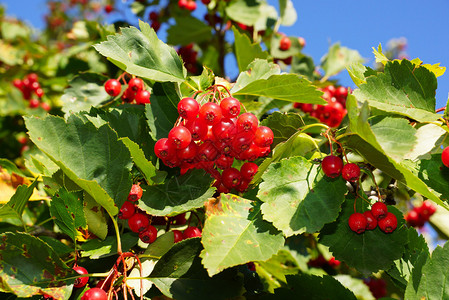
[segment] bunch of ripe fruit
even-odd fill
[[[13,80],[13,85],[22,92],[23,98],[29,101],[29,108],[36,108],[40,106],[47,111],[51,109],[48,103],[42,102],[41,104],[40,100],[43,96],[44,92],[40,85],[38,75],[35,73],[31,73],[27,75],[22,79],[17,79],[19,78]],[[39,99],[32,98],[33,92]]]
[[[133,103],[134,100],[136,104],[145,104],[150,103],[150,96],[151,96],[150,92],[145,89],[144,83],[142,79],[138,78],[133,78],[129,80],[128,85],[124,92],[123,91],[122,98],[123,102],[129,103]],[[120,81],[116,79],[110,79],[105,82],[104,88],[106,92],[113,97],[120,95],[122,88]]]
[[[183,98],[178,104],[178,112],[180,117],[175,125],[170,131],[167,138],[163,138],[157,141],[154,148],[156,156],[162,160],[164,164],[170,167],[181,167],[183,172],[191,168],[203,169],[210,174],[217,180],[215,185],[220,192],[229,192],[232,188],[241,191],[245,191],[257,170],[257,165],[249,162],[243,164],[240,171],[232,167],[235,159],[245,161],[253,161],[258,158],[268,155],[271,151],[270,147],[274,138],[272,130],[265,126],[259,126],[259,120],[253,113],[240,114],[241,104],[237,99],[230,96],[216,102],[206,102],[201,105],[193,98]],[[215,167],[223,170],[221,174]]]
[[[409,211],[405,217],[405,219],[408,223],[409,224],[414,227],[423,227],[424,225],[435,212],[436,208],[428,199],[421,204],[421,206],[416,206],[410,211]]]
[[[196,74],[198,71],[198,64],[197,60],[198,52],[193,49],[193,44],[188,44],[188,45],[180,47],[177,52],[181,57],[188,72],[191,73]]]
[[[323,99],[329,103],[326,105],[321,105],[302,103],[295,103],[294,107],[299,109],[326,124],[331,127],[338,127],[346,114],[346,100],[348,93],[348,89],[342,86],[338,87],[330,85],[322,89],[323,93]]]

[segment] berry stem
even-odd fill
[[[361,168],[361,171],[370,176],[373,181],[374,185],[375,185],[379,200],[380,201],[382,200],[382,196],[374,175],[371,170],[365,168]]]
[[[447,106],[442,107],[438,109],[437,108],[435,112],[438,113],[443,111],[447,108],[446,107]]]

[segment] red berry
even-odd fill
[[[290,49],[291,45],[291,41],[288,37],[284,36],[285,37],[281,38],[279,48],[280,50],[285,51],[289,49]]]
[[[37,97],[42,98],[44,94],[44,90],[43,92],[42,88],[39,88],[35,90],[35,95],[36,93]]]
[[[38,99],[31,99],[29,103],[29,107],[31,108],[35,108],[39,107],[40,103]]]
[[[150,97],[151,95],[149,91],[145,90],[141,90],[137,92],[135,96],[135,100],[137,104],[144,104],[151,103],[150,101]]]
[[[184,98],[178,103],[177,107],[179,115],[180,116],[185,119],[191,120],[196,118],[199,112],[200,107],[198,103],[195,99],[187,97],[185,98]]]
[[[366,230],[374,230],[377,226],[377,220],[373,215],[371,211],[369,210],[370,211],[366,211],[362,214],[366,217],[367,223]]]
[[[121,91],[121,84],[118,80],[114,79],[111,79],[107,80],[104,87],[105,87],[105,90],[110,96],[115,97],[119,95]]]
[[[91,288],[85,292],[81,298],[81,300],[107,300],[107,294],[103,289],[97,288]]]
[[[174,243],[177,243],[183,240],[183,233],[179,230],[173,230],[174,238]]]
[[[421,227],[423,226],[425,222],[421,218],[415,207],[413,210],[409,211],[405,217],[405,219],[411,226],[416,227]]]
[[[162,138],[155,143],[154,150],[156,156],[161,159],[169,159],[173,157],[176,153],[176,151],[175,147],[170,144],[172,143],[169,143],[168,138]]]
[[[266,147],[270,146],[273,142],[274,136],[272,131],[269,127],[263,126],[259,126],[261,127],[258,127],[255,133],[254,142],[257,146],[262,147]]]
[[[38,81],[38,79],[39,79],[37,74],[35,73],[31,73],[27,75],[26,78],[28,79],[31,84]]]
[[[215,144],[211,141],[205,141],[204,143],[199,146],[197,156],[198,160],[204,162],[213,161],[219,157],[220,153],[214,145]]]
[[[138,200],[142,197],[143,191],[139,184],[133,184],[127,199],[130,201],[136,201]]]
[[[212,126],[212,132],[214,136],[216,141],[227,141],[234,137],[236,133],[235,119],[223,118],[220,121]]]
[[[197,7],[197,5],[195,1],[191,0],[192,1],[187,1],[185,8],[190,11],[194,11]]]
[[[208,132],[208,126],[205,121],[197,117],[193,120],[189,120],[185,126],[191,132],[192,140],[196,141],[205,140],[205,138]]]
[[[193,160],[196,156],[198,152],[198,148],[197,144],[193,141],[191,141],[191,143],[185,148],[177,150],[176,154],[179,159],[186,162],[193,162]]]
[[[87,283],[89,279],[88,275],[83,277],[77,278],[75,280],[74,286],[75,288],[79,288],[84,287]],[[78,266],[73,267],[73,268],[78,274],[83,275],[88,274],[88,272],[84,267]]]
[[[208,5],[211,1],[212,0],[201,0],[203,4]]]
[[[238,132],[246,131],[247,133],[248,131],[255,132],[258,128],[258,124],[259,122],[257,118],[254,114],[250,113],[242,113],[237,119],[237,128]]]
[[[185,9],[187,5],[187,1],[189,0],[179,0],[178,3],[179,8],[184,9]]]
[[[42,109],[43,109],[48,112],[49,111],[51,110],[51,106],[47,103],[46,102],[42,102],[40,105]]]
[[[430,217],[431,216],[435,213],[436,209],[436,208],[429,200],[425,200],[420,207],[417,207],[415,208],[416,210],[419,214],[421,219],[425,220],[423,221],[428,221]]]
[[[186,214],[184,213],[182,213],[173,217],[171,217],[171,224],[176,225],[182,225],[186,223],[187,221],[185,216]]]
[[[378,225],[381,230],[386,233],[390,233],[394,231],[397,227],[397,219],[395,215],[393,213],[389,212],[388,212],[386,216],[378,221]]]
[[[232,142],[232,150],[237,153],[240,153],[249,149],[250,148],[254,138],[254,133],[251,131],[245,132],[247,131],[242,131],[244,132],[239,132],[234,138]]]
[[[145,214],[141,213],[137,213],[132,216],[132,217],[128,219],[128,225],[131,230],[132,231],[138,233],[145,230],[148,226],[149,224],[149,220],[147,216]]]
[[[118,216],[119,219],[128,219],[132,217],[135,213],[136,209],[135,205],[131,202],[127,201],[125,201],[119,211]]]
[[[13,85],[20,90],[23,90],[24,86],[23,82],[21,81],[23,80],[18,79],[14,79],[13,81]]]
[[[345,164],[342,170],[342,176],[346,181],[355,182],[359,179],[360,175],[360,169],[358,165],[354,163]]]
[[[322,169],[326,176],[331,177],[329,178],[334,178],[338,177],[341,173],[343,166],[343,162],[340,157],[332,155],[328,155],[330,156],[325,157],[322,162],[321,165]]]
[[[223,184],[229,189],[236,188],[240,185],[242,178],[240,171],[235,168],[230,168],[223,170],[221,179]]]
[[[192,139],[190,131],[185,127],[181,125],[180,125],[171,129],[168,135],[168,141],[177,149],[183,149],[185,148],[191,143]]]
[[[332,256],[330,260],[328,262],[329,265],[334,268],[338,267],[341,263],[340,261],[335,259],[336,258]]]
[[[131,103],[135,98],[136,94],[132,89],[127,88],[124,92],[121,98],[122,98],[123,101],[127,103]]]
[[[223,155],[220,156],[220,157],[215,160],[215,163],[218,168],[223,169],[221,170],[227,169],[231,167],[234,161],[234,157]]]
[[[378,220],[383,218],[387,215],[388,211],[387,205],[382,202],[378,201],[379,202],[374,203],[371,208],[371,211],[374,217]]]
[[[128,89],[132,90],[135,94],[136,93],[144,88],[144,84],[142,79],[138,78],[133,78],[129,80],[128,85]]]
[[[40,84],[38,83],[40,82],[32,82],[30,86],[31,90],[36,91],[36,90],[41,88]]]
[[[148,243],[149,244],[154,242],[157,238],[157,230],[154,226],[150,225],[148,225],[148,227],[144,230],[140,232],[139,233],[139,237],[144,243]]]
[[[447,147],[443,150],[443,151],[441,155],[441,157],[443,164],[447,167],[449,167],[449,146]]]
[[[185,229],[183,233],[183,239],[185,239],[197,237],[201,237],[202,234],[200,230],[196,227],[189,227]]]
[[[257,173],[258,167],[255,163],[247,162],[241,166],[240,171],[242,178],[242,179],[250,181],[253,179],[255,174]]]
[[[220,102],[220,106],[222,110],[222,113],[224,117],[229,118],[237,117],[240,113],[240,102],[236,99],[232,97],[227,97]]]
[[[363,214],[359,213],[353,213],[349,218],[348,223],[351,230],[359,234],[364,232],[367,226],[367,220],[365,216]]]
[[[158,20],[159,16],[159,15],[156,11],[152,11],[151,13],[150,11],[149,18],[150,20],[154,21]]]
[[[222,112],[221,107],[217,104],[212,102],[208,102],[201,106],[201,107],[199,111],[199,118],[205,121],[208,125],[212,125],[217,123],[221,120],[222,116]]]
[[[104,10],[107,14],[111,13],[113,10],[113,9],[112,5],[107,4],[106,6],[105,4]]]

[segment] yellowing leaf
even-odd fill
[[[376,62],[377,63],[382,63],[384,66],[389,60],[382,52],[382,47],[380,43],[377,50],[373,47],[373,52],[375,56]]]

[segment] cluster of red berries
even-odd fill
[[[122,101],[128,103],[132,103],[134,100],[136,104],[145,104],[150,103],[150,97],[151,95],[149,91],[145,90],[145,88],[143,80],[139,78],[133,78],[129,80],[127,87],[122,95]],[[110,79],[105,82],[104,86],[105,90],[110,96],[114,97],[118,96],[121,92],[122,86],[119,80],[115,79]]]
[[[306,113],[308,113],[312,116],[331,127],[338,127],[343,119],[347,112],[346,107],[346,100],[348,93],[348,89],[342,86],[336,88],[333,84],[322,89],[324,93],[322,97],[329,103],[326,105],[321,105],[302,103],[295,103],[294,107],[299,109]]]
[[[382,298],[387,296],[386,282],[382,279],[378,279],[368,278],[369,279],[364,279],[364,284],[366,284],[369,288],[373,296],[377,299]]]
[[[198,67],[197,58],[198,52],[193,49],[193,45],[192,43],[185,46],[180,47],[177,52],[181,57],[188,72],[194,74],[198,72]]]
[[[29,108],[36,108],[40,106],[47,111],[49,111],[50,107],[48,103],[38,101],[44,96],[44,92],[40,85],[38,75],[35,73],[31,73],[27,75],[22,79],[13,79],[13,85],[22,92],[23,98],[29,101]],[[33,92],[39,99],[32,98]]]
[[[405,217],[405,219],[411,226],[420,228],[424,226],[424,225],[435,212],[436,211],[436,207],[428,200],[426,200],[419,206],[414,207],[411,211],[409,211]]]
[[[179,8],[184,9],[190,11],[194,11],[197,7],[197,5],[195,1],[193,0],[178,0],[178,4]]]
[[[214,102],[207,102],[201,106],[195,99],[186,97],[178,103],[178,112],[182,122],[170,130],[167,138],[163,138],[157,141],[154,148],[155,153],[168,167],[180,167],[185,171],[191,168],[203,169],[210,173],[217,181],[216,186],[220,192],[229,191],[234,188],[240,191],[245,191],[257,170],[257,165],[253,163],[246,163],[242,166],[240,171],[232,167],[234,159],[251,161],[269,154],[271,145],[274,137],[271,129],[265,126],[259,126],[259,119],[253,113],[244,113],[239,116],[241,103],[233,97],[224,98],[219,104]],[[223,170],[221,175],[215,168],[215,166]]]
[[[151,22],[151,26],[155,31],[156,33],[160,28],[161,24],[159,20],[159,16],[158,12],[154,11],[153,11],[149,13],[149,18]]]
[[[333,155],[328,155],[323,159],[321,163],[321,167],[326,176],[331,178],[335,178],[341,175],[346,181],[353,182],[357,182],[360,176],[360,168],[357,164],[353,163],[348,163],[344,165],[343,161],[340,157]]]
[[[378,201],[372,205],[371,210],[366,211],[362,214],[363,213],[353,213],[349,218],[348,223],[351,230],[359,234],[363,233],[366,230],[374,230],[378,225],[381,231],[386,233],[390,233],[394,231],[397,227],[397,218],[393,213],[389,212],[387,206],[382,202]]]
[[[335,259],[336,258],[332,256],[329,260],[326,260],[323,255],[320,255],[316,258],[312,259],[307,262],[307,265],[310,267],[321,268],[329,267],[333,268],[337,268],[341,263],[339,260]]]

